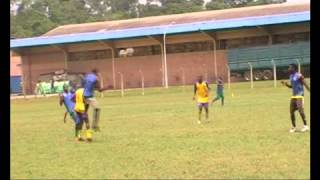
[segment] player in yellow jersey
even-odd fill
[[[81,141],[83,140],[81,136],[82,127],[84,121],[86,126],[86,130],[85,132],[87,141],[91,142],[92,140],[92,131],[90,128],[88,117],[85,106],[84,92],[84,88],[80,88],[76,90],[75,95],[75,105],[74,109],[78,116],[80,120],[80,123],[78,123],[76,128],[78,132],[78,136],[76,140]]]
[[[206,120],[208,120],[209,113],[208,109],[209,99],[209,91],[210,89],[208,83],[205,81],[203,81],[203,77],[201,76],[199,76],[198,81],[195,83],[194,88],[194,94],[193,99],[194,101],[197,97],[197,104],[199,109],[198,124],[201,124],[201,119],[202,109],[204,108],[206,112]]]

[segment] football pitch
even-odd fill
[[[101,179],[157,179],[161,178],[190,179],[204,178],[209,179],[235,178],[294,179],[305,179],[310,178],[310,133],[288,133],[291,126],[289,112],[289,99],[292,91],[278,83],[278,87],[273,89],[273,80],[263,82],[255,82],[254,89],[250,89],[250,83],[233,83],[230,90],[225,83],[225,106],[221,108],[219,100],[210,108],[209,122],[197,123],[197,112],[196,103],[192,100],[193,94],[193,86],[182,87],[154,88],[146,89],[144,97],[139,89],[126,91],[124,97],[120,97],[120,92],[104,92],[104,97],[100,97],[96,92],[97,99],[102,109],[100,122],[101,132],[93,134],[93,142],[75,142],[74,137],[74,125],[69,116],[66,124],[62,123],[65,108],[58,105],[58,97],[30,99],[11,100],[11,179],[18,179]],[[304,104],[308,123],[310,127],[310,93],[306,91]],[[302,121],[297,111],[296,120],[298,129],[302,128]],[[211,100],[215,93],[215,85],[211,84]],[[90,119],[92,116],[92,109],[90,109]]]

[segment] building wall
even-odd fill
[[[48,53],[44,53],[30,54],[26,54],[22,55],[22,72],[24,76],[23,77],[23,83],[25,86],[25,91],[28,95],[29,94],[33,93],[40,74],[51,72],[63,69],[64,67],[64,57],[63,53],[59,52],[52,52]]]
[[[139,70],[143,71],[146,87],[161,86],[163,81],[162,70],[161,55],[156,55],[154,56],[126,57],[127,58],[115,58],[116,88],[120,88],[120,73],[123,73],[124,79],[124,84],[126,88],[131,88],[140,87],[141,83],[141,77]],[[214,78],[214,61],[212,52],[195,52],[191,53],[167,54],[168,80],[169,85],[182,85],[182,68],[185,72],[185,82],[189,84],[193,83],[199,75],[203,75],[205,77],[207,72],[209,81],[213,82]],[[69,62],[68,65],[71,71],[76,71],[87,72],[95,68],[99,69],[103,77],[104,86],[113,86],[112,65],[112,59],[104,59],[102,60],[97,60],[73,62]],[[225,64],[227,63],[226,55],[225,51],[217,51],[217,66],[219,75],[226,77],[226,68]]]
[[[168,81],[169,85],[182,85],[182,68],[185,72],[185,81],[187,84],[191,84],[195,82],[198,76],[202,75],[206,79],[211,83],[215,83],[214,60],[214,55],[212,51],[205,52],[199,52],[187,53],[171,54],[167,55],[168,67]],[[218,50],[216,53],[217,71],[217,75],[227,79],[227,72],[226,67],[227,61],[226,50]]]
[[[16,55],[15,55],[11,57],[10,64],[10,76],[20,76],[22,75],[21,68],[21,57]]]
[[[215,78],[213,52],[211,51],[203,51],[199,52],[191,52],[167,54],[168,74],[168,80],[169,86],[178,85],[182,85],[182,70],[185,70],[185,78],[186,84],[192,84],[196,80],[197,76],[202,75],[207,78],[210,83],[214,83]],[[124,74],[125,88],[134,88],[140,86],[140,77],[139,70],[143,71],[145,78],[145,87],[156,86],[162,86],[163,82],[162,69],[162,60],[161,55],[149,55],[147,56],[139,56],[115,58],[115,66],[116,82],[115,87],[120,89],[120,76],[117,72]],[[268,37],[268,32],[275,36],[270,38],[277,40],[277,35],[284,34],[302,32],[309,32],[309,23],[302,23],[304,24],[281,25],[264,28],[250,29],[230,30],[213,33],[219,40],[217,43],[218,48],[216,56],[217,58],[217,64],[218,76],[222,76],[225,80],[227,77],[226,67],[227,61],[227,56],[225,48],[230,48],[228,44],[236,42],[239,46],[243,46],[245,41],[240,38],[257,37]],[[24,52],[20,54],[22,59],[23,82],[25,85],[26,93],[33,93],[37,81],[40,74],[56,71],[65,68],[64,54],[58,47],[38,47],[24,50]],[[87,72],[95,68],[100,69],[103,79],[104,86],[113,87],[112,61],[109,57],[108,59],[72,61],[68,61],[68,70],[74,72]],[[159,45],[163,37],[156,38],[145,38],[126,40],[122,40],[109,42],[109,46],[115,46],[115,48],[122,48],[155,45]],[[202,33],[193,33],[191,34],[173,35],[167,37],[167,44],[210,40],[209,36]],[[95,42],[91,43],[85,43],[69,45],[65,45],[59,46],[70,52],[77,52],[101,49],[99,50],[108,49],[107,45],[100,42]],[[251,46],[256,46],[249,43],[247,44]],[[221,45],[225,44],[223,48]],[[262,43],[268,43],[267,41]]]
[[[215,77],[214,69],[213,52],[194,52],[192,53],[187,53],[171,54],[167,55],[168,75],[168,80],[169,86],[182,85],[182,67],[185,72],[185,80],[186,84],[192,84],[196,80],[197,76],[202,75],[206,78],[207,76],[210,83],[214,82]],[[141,77],[139,71],[140,69],[143,73],[145,78],[145,87],[162,86],[162,80],[163,82],[162,74],[161,55],[157,55],[155,56],[127,57],[125,58],[115,58],[116,88],[120,88],[120,76],[118,72],[123,73],[125,88],[133,88],[140,87],[141,83]],[[25,82],[26,93],[33,93],[37,81],[40,74],[56,71],[64,68],[64,56],[62,52],[53,52],[49,53],[26,55],[22,56],[23,62],[24,84]],[[113,87],[112,64],[112,59],[104,59],[102,60],[93,60],[74,62],[68,62],[68,69],[72,72],[88,72],[94,68],[98,68],[102,74],[104,86]],[[226,54],[224,50],[223,50],[217,52],[217,68],[220,76],[226,78],[226,68],[225,64],[227,63]]]

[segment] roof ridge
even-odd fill
[[[179,14],[175,14],[156,16],[145,17],[141,18],[137,18],[121,20],[116,20],[95,22],[76,24],[63,25],[56,28],[44,34],[43,36],[49,36],[57,34],[67,34],[69,33],[58,32],[64,30],[76,28],[86,28],[89,30],[81,30],[89,32],[92,31],[96,32],[102,30],[107,30],[113,27],[116,29],[122,26],[132,26],[134,22],[137,24],[136,27],[141,27],[141,24],[148,26],[151,24],[161,23],[169,25],[170,21],[175,23],[173,24],[181,24],[186,23],[183,21],[196,21],[200,20],[201,21],[205,18],[214,19],[216,18],[221,19],[221,15],[227,12],[241,13],[245,11],[273,9],[273,8],[290,7],[294,8],[297,7],[305,7],[306,5],[310,5],[310,3],[306,3],[290,4],[283,3],[281,4],[273,4],[254,6],[227,9],[206,11],[195,12]],[[211,15],[213,17],[205,17]],[[225,19],[231,19],[230,17]]]

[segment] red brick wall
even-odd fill
[[[10,76],[21,76],[22,73],[21,68],[21,57],[19,56],[12,56],[10,62]]]
[[[182,85],[182,72],[181,68],[183,68],[185,72],[185,80],[187,84],[191,84],[195,82],[198,76],[202,75],[205,79],[207,75],[207,79],[211,83],[215,82],[214,61],[214,56],[212,51],[207,52],[198,52],[190,53],[170,54],[167,56],[168,68],[168,81],[169,85]],[[223,78],[227,78],[227,73],[225,64],[227,63],[227,57],[224,51],[217,51],[216,57],[217,67],[218,76],[222,76]]]
[[[169,86],[178,85],[182,85],[181,68],[184,68],[185,72],[186,84],[193,84],[199,74],[205,76],[205,72],[208,71],[208,79],[210,83],[214,82],[214,67],[213,52],[195,52],[191,53],[167,54],[168,76],[168,80]],[[140,79],[139,68],[143,71],[145,78],[145,87],[162,86],[161,59],[161,55],[156,56],[142,56],[138,57],[116,58],[115,60],[116,84],[116,88],[120,88],[120,75],[116,72],[122,72],[124,76],[124,82],[125,88],[131,88],[140,87]],[[32,93],[36,83],[40,74],[51,72],[64,68],[64,55],[60,52],[51,53],[35,54],[27,56],[23,56],[23,72],[25,76],[24,81],[25,79],[27,93]],[[95,60],[72,62],[68,62],[68,70],[75,72],[87,72],[94,68],[98,68],[103,76],[104,86],[113,86],[112,75],[112,59],[105,59],[103,60]],[[217,64],[218,74],[225,78],[226,78],[226,70],[225,66],[227,59],[225,51],[217,51]]]
[[[131,88],[140,87],[141,77],[139,73],[140,68],[145,77],[145,87],[162,86],[161,57],[159,54],[156,56],[142,56],[138,57],[116,58],[115,60],[116,88],[120,88],[120,76],[117,72],[123,72],[125,88]],[[205,78],[205,72],[208,71],[208,80],[213,83],[215,78],[214,69],[214,61],[212,52],[198,52],[194,53],[187,53],[171,54],[167,55],[168,79],[169,85],[182,85],[182,73],[181,68],[184,68],[185,74],[185,80],[187,84],[192,84],[196,79],[198,75],[203,75]],[[112,77],[112,59],[106,59],[104,60],[98,60],[74,62],[69,62],[67,66],[73,70],[71,71],[82,71],[87,72],[94,68],[98,68],[102,74],[105,86],[113,86]],[[218,74],[226,78],[226,72],[225,65],[227,61],[226,58],[225,51],[217,51],[217,64]]]
[[[40,74],[56,71],[64,68],[64,57],[63,53],[57,52],[53,52],[55,53],[46,53],[27,55],[22,56],[23,66],[22,64],[24,78],[23,78],[27,94],[33,93],[36,85],[36,83]]]

